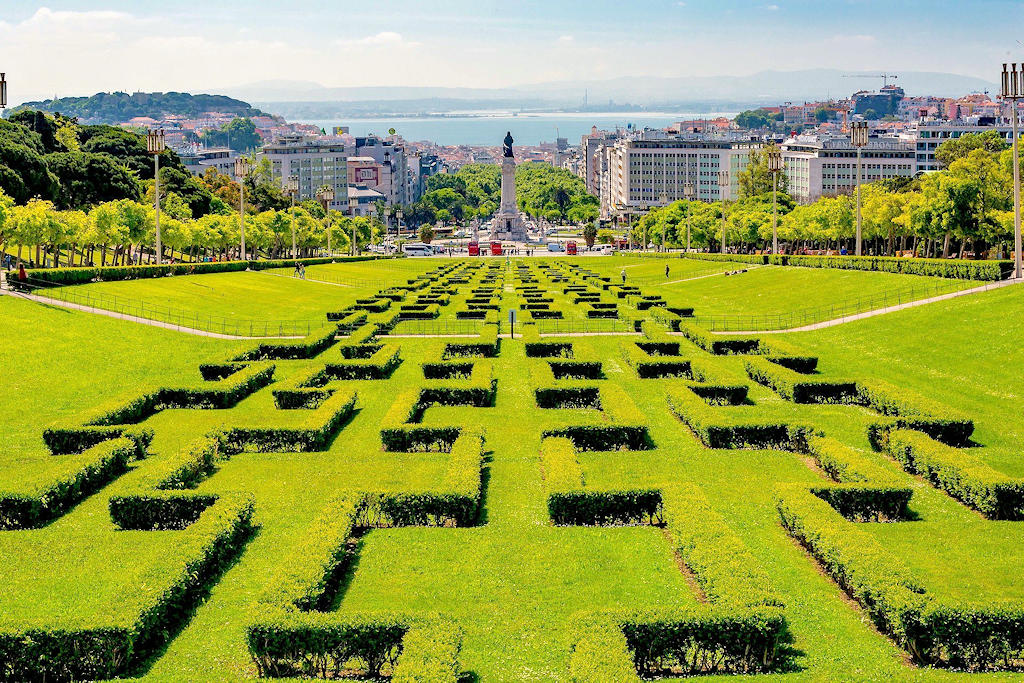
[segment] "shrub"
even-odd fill
[[[637,372],[638,377],[646,379],[668,377],[691,377],[689,360],[667,356],[650,356],[639,342],[628,341],[620,343],[620,351],[625,362]]]
[[[0,529],[18,529],[36,527],[51,521],[66,512],[81,500],[95,492],[126,471],[128,461],[138,455],[135,442],[127,438],[117,438],[94,446],[79,454],[65,456],[57,473],[50,481],[24,491],[12,490],[0,491]]]
[[[888,435],[886,451],[908,471],[922,476],[953,497],[992,519],[1024,520],[1024,480],[1011,478],[993,469],[979,458],[968,451],[957,450],[934,440],[924,433],[902,429],[891,431]]]
[[[690,388],[671,388],[668,393],[668,402],[671,412],[691,429],[706,447],[718,449],[750,448],[755,449],[774,449],[801,452],[805,450],[807,437],[817,432],[812,426],[795,423],[765,421],[759,418],[730,416],[712,408]]]
[[[243,496],[231,495],[224,498],[201,515],[200,520],[179,540],[179,550],[186,559],[178,572],[152,593],[156,599],[144,605],[134,621],[91,628],[79,627],[76,615],[61,616],[52,628],[0,629],[0,662],[4,663],[3,677],[8,680],[92,680],[122,677],[166,643],[181,622],[194,608],[204,589],[216,580],[227,565],[238,553],[251,534],[253,509],[252,500]]]
[[[857,383],[858,400],[861,404],[893,419],[873,423],[868,427],[869,439],[876,448],[883,449],[887,432],[894,428],[906,428],[924,432],[936,439],[951,446],[968,446],[975,426],[971,419],[939,403],[911,391],[880,380],[862,380]]]
[[[233,361],[282,360],[287,359],[309,359],[318,355],[334,343],[338,332],[337,326],[329,325],[325,328],[314,332],[302,339],[296,340],[286,340],[270,342],[263,342],[231,359]]]
[[[681,323],[678,330],[688,339],[701,348],[710,353],[717,355],[750,354],[758,352],[760,343],[757,338],[741,337],[723,337],[714,335],[705,329],[689,323]]]
[[[458,683],[462,678],[460,658],[463,635],[461,627],[449,621],[435,622],[422,625],[415,625],[410,628],[402,642],[402,652],[398,659],[391,679],[392,683]]]
[[[632,654],[621,629],[609,619],[592,618],[578,618],[573,632],[569,661],[569,680],[573,683],[639,683],[641,680],[632,664]]]
[[[975,261],[959,259],[924,259],[901,257],[887,257],[825,256],[773,255],[768,259],[774,264],[801,267],[876,271],[959,279],[994,281],[1005,279],[1011,275],[1013,265],[1011,261]]]
[[[744,366],[748,375],[757,382],[770,388],[784,398],[799,403],[848,403],[857,396],[857,385],[853,382],[843,382],[822,380],[814,381],[807,380],[805,376],[781,365],[772,362],[766,358],[760,356],[744,358]]]
[[[111,519],[120,529],[133,530],[181,530],[189,527],[199,519],[204,511],[217,501],[218,496],[206,494],[184,493],[173,491],[154,491],[139,494],[111,496],[108,505]]]
[[[299,427],[231,427],[226,430],[225,445],[227,452],[234,453],[246,451],[267,452],[305,452],[326,450],[338,430],[353,412],[357,396],[354,389],[340,389],[335,392],[308,416]]]

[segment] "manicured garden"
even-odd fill
[[[1018,680],[1024,661],[1024,585],[1017,570],[1024,533],[1024,467],[1019,464],[1020,326],[1024,295],[1015,285],[813,332],[778,335],[715,335],[700,324],[709,307],[739,312],[794,309],[852,293],[889,291],[921,276],[767,266],[739,275],[711,275],[737,265],[673,259],[670,284],[657,284],[660,259],[452,259],[312,265],[306,275],[380,281],[370,291],[255,271],[83,284],[220,315],[310,317],[322,322],[303,338],[232,341],[210,339],[3,296],[5,389],[0,395],[7,444],[0,468],[0,680],[140,678],[177,681],[359,676],[405,681],[634,681],[650,677],[750,675],[785,680]],[[558,320],[615,325],[616,335],[543,334]],[[404,336],[403,329],[448,321],[473,327],[461,337]],[[519,310],[515,340],[505,335],[508,308]]]

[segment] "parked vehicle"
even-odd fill
[[[422,243],[409,243],[402,246],[403,253],[407,256],[432,256],[434,252],[430,245]]]
[[[573,241],[569,241],[566,245],[566,251],[567,255],[577,255],[577,244]]]
[[[468,256],[480,256],[480,246],[478,242],[470,242],[468,245]]]
[[[547,250],[550,252],[562,252],[562,245],[557,242],[548,242],[547,245]]]
[[[503,254],[502,243],[499,241],[492,241],[490,244],[490,251],[491,255],[495,256],[499,256]]]

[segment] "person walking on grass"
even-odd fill
[[[623,268],[620,274],[623,285],[626,281],[626,272],[624,268]]]
[[[668,264],[666,264],[665,269],[665,276],[666,280],[669,279],[670,273],[670,268]]]

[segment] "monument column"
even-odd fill
[[[527,241],[527,236],[526,226],[518,210],[516,200],[515,177],[516,165],[512,146],[514,141],[509,131],[503,142],[501,197],[499,209],[492,220],[491,239],[509,239],[519,241]]]

